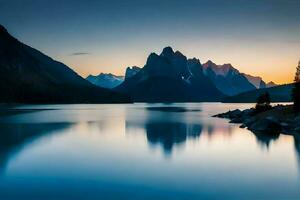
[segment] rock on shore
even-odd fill
[[[255,108],[247,109],[242,111],[238,109],[215,115],[213,117],[225,118],[230,119],[230,123],[240,123],[242,128],[247,128],[255,133],[276,134],[280,133],[289,134],[300,134],[300,116],[294,116],[293,109],[292,105],[287,105],[285,106],[281,105],[277,105],[264,112],[258,112]]]

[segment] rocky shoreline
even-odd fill
[[[242,111],[238,109],[215,115],[213,117],[225,118],[230,119],[230,123],[236,123],[241,124],[240,127],[242,128],[246,128],[255,133],[272,135],[281,133],[285,134],[294,135],[300,135],[300,115],[296,116],[293,112],[293,105],[278,105],[273,107],[272,107],[266,111],[259,112],[254,108],[247,109]]]

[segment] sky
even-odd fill
[[[66,64],[84,77],[90,74],[96,75],[102,72],[123,75],[127,66],[144,66],[148,55],[152,52],[160,53],[165,46],[170,46],[191,58],[195,57],[200,59],[201,63],[211,60],[217,64],[230,63],[242,72],[263,77],[264,80],[279,83],[286,83],[292,81],[300,56],[300,0],[183,0],[31,0],[0,0],[0,23],[6,27],[11,34],[23,42]]]

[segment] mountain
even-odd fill
[[[111,102],[115,103],[120,102],[129,102],[129,98],[112,91],[95,86],[81,77],[68,67],[62,63],[56,61],[35,49],[20,42],[8,33],[8,32],[4,27],[0,25],[0,102],[13,103],[107,103]]]
[[[127,67],[125,74],[125,79],[127,79],[133,76],[138,72],[142,69],[141,68],[136,66],[131,66],[133,67]]]
[[[258,89],[267,87],[267,84],[263,81],[261,77],[257,76],[254,76],[246,74],[243,73],[243,74],[247,79],[250,83],[251,83]]]
[[[141,69],[134,75],[129,78],[125,78],[125,81],[114,89],[117,91],[126,94],[132,97],[134,101],[141,102],[184,102],[207,101],[219,101],[224,96],[214,85],[209,78],[206,77],[203,72],[203,67],[198,59],[188,59],[179,51],[174,52],[171,47],[165,47],[160,55],[153,53],[150,54],[144,67]]]
[[[100,73],[100,74],[96,76],[90,75],[85,79],[87,80],[95,85],[105,88],[109,88],[110,89],[115,87],[121,84],[124,80],[124,76],[117,76],[110,73],[106,74],[104,73]]]
[[[101,73],[98,75],[96,76],[90,75],[85,79],[87,80],[93,84],[98,86],[101,87],[111,89],[116,87],[121,84],[124,80],[129,78],[133,76],[142,69],[136,66],[131,66],[133,67],[127,67],[125,74],[125,78],[124,76],[117,76],[110,73],[106,74],[105,73]]]
[[[266,86],[267,88],[272,87],[278,86],[277,85],[277,84],[271,81],[267,83]]]
[[[230,64],[228,64],[218,65],[209,60],[209,61],[203,64],[204,73],[215,85],[220,91],[226,95],[235,95],[239,93],[256,89],[254,85],[248,81],[248,79],[241,73]]]
[[[274,87],[259,89],[246,92],[234,96],[226,97],[223,101],[223,102],[232,103],[237,103],[252,102],[256,102],[258,97],[262,94],[266,92],[269,92],[271,99],[272,102],[288,102],[292,101],[291,95],[293,87],[293,84],[287,84],[283,85],[279,85]]]

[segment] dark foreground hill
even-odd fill
[[[0,102],[5,103],[115,103],[128,102],[130,101],[128,97],[106,89],[95,86],[81,77],[68,67],[62,63],[56,61],[35,49],[20,42],[9,34],[5,28],[0,25]]]
[[[273,102],[288,102],[292,101],[291,95],[293,87],[293,84],[288,84],[284,85],[281,85],[269,88],[254,90],[238,94],[238,95],[227,97],[223,100],[223,102],[230,103],[248,103],[256,102],[258,97],[262,94],[266,92],[268,92],[270,95],[272,103]]]

